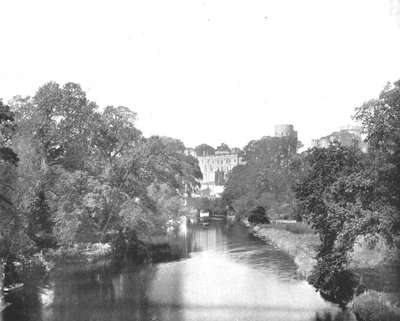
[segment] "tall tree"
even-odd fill
[[[321,241],[316,258],[317,262],[309,279],[312,284],[318,289],[329,294],[332,299],[345,304],[351,297],[351,291],[339,291],[345,283],[351,284],[345,278],[348,261],[348,254],[352,249],[357,236],[368,233],[373,224],[373,210],[370,206],[370,200],[372,189],[371,181],[367,179],[364,172],[365,166],[365,157],[360,150],[354,147],[345,147],[336,142],[328,148],[314,148],[309,150],[304,159],[306,169],[303,176],[295,188],[296,195],[302,215],[318,234]]]
[[[16,115],[18,132],[14,140],[14,144],[19,153],[21,160],[21,165],[19,170],[20,180],[25,182],[20,185],[18,194],[21,198],[19,204],[22,211],[26,211],[30,235],[40,248],[55,245],[51,238],[53,222],[51,216],[57,209],[59,197],[54,188],[55,184],[59,179],[63,170],[70,171],[84,168],[90,153],[91,124],[96,105],[86,100],[86,95],[78,84],[68,83],[61,87],[58,83],[50,82],[39,88],[34,97],[15,97],[11,103],[12,108]]]
[[[16,208],[14,204],[14,195],[17,178],[16,173],[16,166],[18,162],[18,156],[11,147],[11,140],[15,132],[14,115],[8,105],[4,105],[0,99],[0,189],[0,307],[2,306],[4,282],[4,269],[7,259],[13,252],[18,253],[23,248],[22,235],[22,224]]]
[[[395,246],[400,249],[400,143],[400,80],[392,84],[388,83],[382,91],[377,99],[372,99],[356,109],[356,114],[354,118],[362,123],[368,145],[368,149],[371,161],[370,172],[370,176],[374,183],[374,201],[380,213],[379,220],[380,229],[390,244]]]
[[[258,206],[262,206],[268,209],[269,214],[276,215],[289,215],[294,213],[293,202],[294,197],[290,187],[296,178],[297,172],[292,164],[296,157],[298,142],[296,137],[263,137],[262,139],[249,142],[245,147],[243,156],[244,164],[235,167],[228,175],[223,196],[226,202],[242,215],[248,215],[253,207]]]

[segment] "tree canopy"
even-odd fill
[[[281,215],[295,215],[293,204],[294,197],[290,187],[297,175],[298,169],[295,165],[298,141],[296,137],[263,137],[262,139],[249,142],[244,148],[244,152],[243,159],[244,163],[233,168],[228,174],[228,176],[223,194],[223,198],[228,205],[240,216],[247,216],[254,207],[261,206],[267,209],[269,215],[277,217]]]
[[[54,82],[49,82],[40,87],[33,97],[14,96],[7,107],[0,100],[0,168],[3,177],[10,176],[9,180],[0,182],[0,209],[12,214],[22,222],[19,226],[38,250],[52,247],[69,246],[73,243],[112,240],[115,235],[122,232],[126,235],[134,234],[147,239],[155,233],[163,233],[171,222],[175,222],[184,209],[184,199],[198,190],[201,173],[196,158],[184,154],[185,147],[181,141],[172,138],[154,136],[146,138],[136,126],[136,113],[126,106],[108,106],[100,111],[96,103],[88,100],[80,85],[75,83],[67,83],[62,86]]]
[[[206,144],[202,144],[195,147],[195,151],[197,156],[214,155],[215,153],[215,149],[211,146]]]
[[[357,147],[345,147],[339,144],[333,144],[328,148],[315,148],[308,150],[304,159],[304,171],[294,190],[302,215],[314,228],[322,241],[317,254],[317,263],[310,278],[312,284],[339,302],[345,303],[352,298],[348,296],[349,290],[341,291],[341,287],[347,287],[352,284],[351,275],[347,270],[349,262],[349,254],[353,249],[357,237],[362,236],[374,237],[379,236],[383,237],[389,246],[398,251],[400,247],[400,94],[400,81],[385,87],[377,99],[372,99],[356,109],[355,120],[361,122],[368,146],[368,152],[362,153]]]

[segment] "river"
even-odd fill
[[[17,295],[13,304],[4,311],[0,320],[8,321],[101,320],[107,321],[140,320],[172,320],[176,321],[197,320],[319,320],[351,321],[356,320],[352,314],[325,300],[307,282],[296,277],[296,268],[293,259],[267,242],[252,237],[244,226],[237,222],[222,220],[212,220],[208,228],[198,224],[182,225],[178,235],[169,237],[170,250],[146,263],[137,263],[122,256],[93,263],[58,267],[39,283],[25,285],[24,294]]]

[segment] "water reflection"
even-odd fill
[[[355,320],[351,314],[326,301],[308,284],[295,278],[296,268],[292,259],[288,256],[260,240],[250,238],[245,228],[239,224],[222,221],[213,221],[209,227],[205,228],[201,225],[193,224],[169,239],[171,253],[167,262],[156,258],[152,263],[138,264],[124,257],[116,257],[111,260],[99,262],[95,264],[60,268],[53,272],[50,278],[29,295],[25,293],[23,298],[4,311],[4,321],[52,320],[214,320]]]

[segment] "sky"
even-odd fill
[[[377,96],[387,82],[400,79],[400,0],[249,0],[245,1],[225,0],[70,1],[36,1],[5,0],[0,2],[0,96],[5,103],[15,95],[33,96],[39,87],[49,81],[79,83],[89,98],[103,108],[108,105],[127,106],[138,114],[137,126],[146,137],[154,134],[181,139],[187,147],[194,147],[204,142],[215,147],[223,142],[232,147],[244,147],[249,141],[274,134],[274,126],[278,124],[293,124],[304,147],[309,147],[312,139],[327,135],[352,122],[355,107]]]

